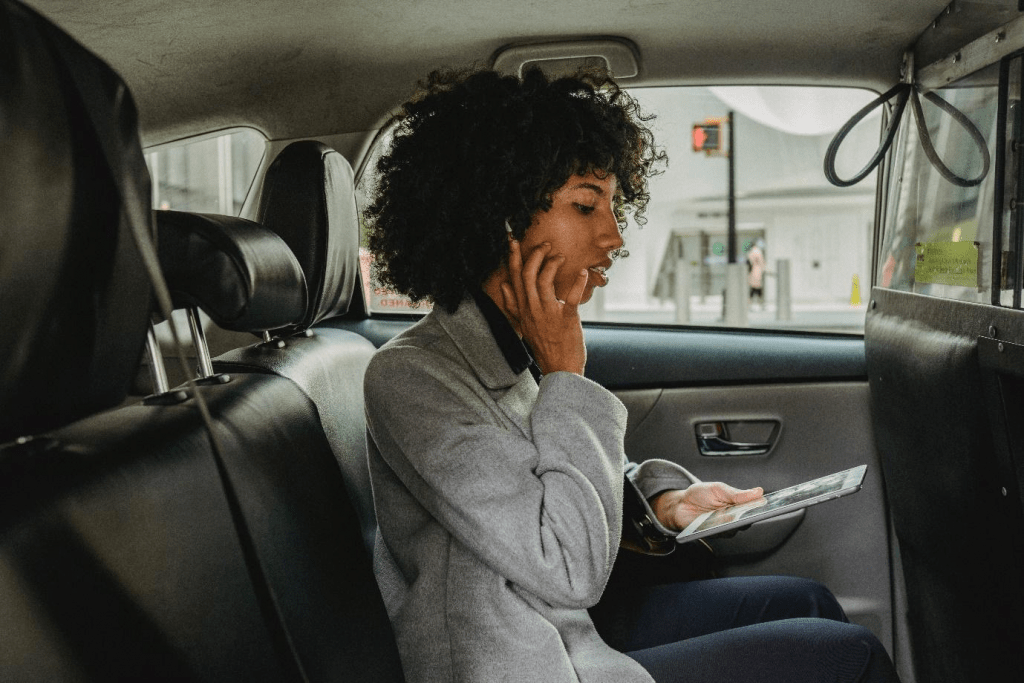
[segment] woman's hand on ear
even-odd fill
[[[513,318],[512,322],[529,345],[542,372],[546,374],[565,370],[582,376],[586,361],[586,351],[581,322],[578,311],[588,279],[587,271],[581,271],[564,301],[558,299],[554,287],[555,275],[566,259],[562,254],[550,254],[551,247],[549,243],[538,244],[524,260],[518,240],[510,240],[509,268],[510,282],[501,284],[505,310]]]

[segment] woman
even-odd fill
[[[766,267],[766,263],[763,250],[764,246],[764,241],[759,238],[750,248],[747,254],[749,294],[749,300],[752,305],[755,301],[763,307],[764,303],[763,284]]]
[[[626,409],[611,393],[582,376],[587,356],[577,307],[608,281],[608,269],[622,250],[626,211],[632,210],[642,224],[649,177],[663,158],[634,102],[603,74],[587,74],[550,81],[537,70],[520,79],[483,71],[472,73],[434,73],[401,112],[392,148],[379,162],[379,187],[366,216],[380,281],[414,299],[434,302],[433,312],[380,349],[370,364],[365,380],[371,475],[380,531],[374,562],[409,682],[483,681],[610,682],[704,680],[792,680],[805,670],[824,680],[891,680],[891,664],[870,632],[848,624],[831,595],[815,583],[785,579],[704,581],[653,590],[650,599],[632,599],[611,612],[602,634],[624,654],[605,643],[587,610],[600,601],[623,534],[623,476],[628,471],[664,527],[680,529],[702,511],[759,497],[761,489],[740,491],[721,483],[692,484],[684,470],[662,460],[630,465],[623,452]],[[790,616],[820,616],[832,619],[784,620]]]

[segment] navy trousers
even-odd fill
[[[749,683],[880,683],[899,682],[893,665],[880,642],[868,629],[849,623],[834,596],[821,584],[806,579],[767,576],[713,579],[609,591],[590,612],[600,634],[609,645],[631,656],[649,671],[657,683],[693,683],[713,681],[743,681]]]

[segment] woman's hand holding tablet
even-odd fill
[[[751,501],[701,514],[681,532],[676,537],[677,542],[683,543],[746,526],[755,522],[856,492],[861,488],[867,465],[863,465],[839,472],[770,493]]]

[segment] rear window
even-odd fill
[[[254,129],[241,128],[168,144],[146,150],[145,156],[152,183],[152,204],[154,209],[168,209],[238,216],[264,156],[266,139]]]

